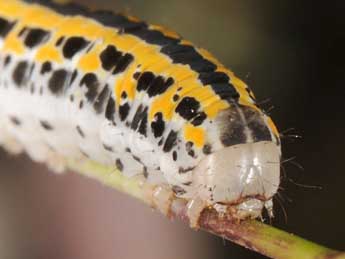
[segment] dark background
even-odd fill
[[[302,139],[283,138],[283,160],[296,157],[292,162],[283,162],[285,174],[281,196],[281,204],[276,202],[276,216],[273,225],[335,249],[344,249],[345,223],[344,188],[345,178],[344,162],[345,132],[344,114],[345,110],[345,32],[345,1],[329,1],[320,3],[316,1],[242,0],[169,0],[78,1],[90,6],[128,12],[153,23],[168,26],[199,45],[209,50],[251,86],[259,101],[263,101],[263,107],[269,111],[281,132],[291,128],[296,129],[288,133],[301,135]],[[26,156],[14,157],[0,153],[0,258],[65,258],[166,258],[265,258],[231,243],[201,232],[195,232],[177,222],[171,222],[133,199],[102,186],[98,183],[71,173],[61,176],[48,173],[44,166],[33,164]],[[299,169],[295,162],[303,166],[304,170]]]

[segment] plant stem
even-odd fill
[[[205,210],[202,214],[199,223],[201,229],[234,242],[247,248],[272,258],[281,259],[345,259],[345,253],[329,249],[301,238],[297,236],[283,231],[255,220],[249,220],[238,222],[226,217],[221,217],[213,210]],[[68,167],[72,170],[83,175],[93,178],[112,188],[116,189],[140,200],[150,205],[150,201],[145,197],[147,197],[141,181],[137,178],[129,178],[122,176],[119,172],[112,168],[106,167],[90,161],[86,162],[68,161]],[[173,206],[174,209],[172,217],[176,218],[188,223],[188,218],[186,214],[186,209],[182,201],[176,200],[177,206]]]

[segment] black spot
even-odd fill
[[[62,44],[65,38],[66,37],[61,36],[63,37],[58,37],[60,38],[56,41],[55,45],[58,47]]]
[[[11,61],[11,56],[9,55],[7,55],[4,60],[4,67],[8,66]]]
[[[70,81],[70,85],[72,85],[76,78],[78,74],[78,71],[76,70],[74,70],[71,77]]]
[[[115,67],[119,60],[122,55],[122,52],[117,51],[115,46],[111,45],[108,45],[102,52],[100,55],[100,59],[102,64],[103,69],[108,71]]]
[[[124,166],[123,165],[122,161],[120,159],[116,159],[116,167],[119,171],[123,171]]]
[[[136,130],[139,128],[139,132],[144,135],[146,135],[146,126],[145,127],[145,128],[140,130],[141,122],[145,119],[147,124],[147,115],[148,107],[142,107],[144,106],[140,104],[135,114],[131,123],[131,129]],[[144,127],[144,126],[145,125],[141,126]],[[144,132],[145,134],[143,134]],[[141,131],[143,132],[140,132]]]
[[[184,97],[177,106],[175,110],[180,116],[186,120],[190,120],[196,116],[199,108],[200,108],[200,104],[195,98],[191,97]]]
[[[74,102],[74,95],[72,93],[70,96],[70,101],[73,102]]]
[[[82,99],[79,103],[79,109],[82,109],[84,105],[84,101]]]
[[[15,116],[11,116],[10,119],[10,120],[14,125],[19,126],[21,125],[21,121],[16,117]]]
[[[159,112],[154,115],[154,119],[151,123],[152,132],[153,132],[155,138],[161,137],[165,129],[165,123],[163,119],[163,114],[160,112]]]
[[[201,125],[207,117],[205,113],[203,112],[199,112],[197,115],[191,122],[192,125],[197,126]]]
[[[18,36],[19,37],[20,37],[26,32],[27,28],[26,26],[24,27],[19,31]]]
[[[146,107],[143,113],[143,117],[140,123],[139,129],[138,132],[142,135],[147,136],[147,124],[148,120],[147,111],[147,107]]]
[[[174,191],[175,195],[180,196],[186,193],[186,192],[182,187],[175,185],[173,185],[172,187],[173,193]]]
[[[161,76],[157,76],[152,80],[148,86],[147,90],[147,94],[151,97],[164,93],[170,86],[174,84],[174,80],[170,77],[166,80]]]
[[[143,175],[145,178],[146,180],[148,178],[148,174],[147,167],[144,166],[143,169]]]
[[[130,108],[129,104],[127,103],[120,105],[119,109],[119,113],[121,121],[123,121],[127,118]]]
[[[175,94],[173,97],[173,101],[175,102],[179,100],[180,96],[179,98],[179,95]]]
[[[123,99],[126,99],[127,98],[127,94],[124,90],[121,95],[122,100]]]
[[[131,149],[127,147],[126,147],[125,151],[129,153],[131,153]]]
[[[40,123],[43,129],[48,130],[46,131],[50,131],[54,129],[53,128],[51,124],[49,122],[45,121],[40,121]]]
[[[64,88],[67,84],[67,82],[68,72],[64,69],[60,69],[55,71],[54,71],[50,79],[49,78],[48,86],[50,90],[53,94],[58,95],[62,93],[64,89]]]
[[[158,143],[158,146],[161,146],[163,144],[164,140],[164,138],[161,138]]]
[[[108,97],[110,92],[109,90],[109,86],[107,85],[106,84],[100,93],[97,97],[93,105],[93,107],[97,114],[100,114],[104,110],[105,102]]]
[[[175,145],[176,145],[177,141],[177,132],[172,130],[171,130],[168,135],[163,147],[163,151],[166,152],[170,152]]]
[[[114,75],[125,71],[130,64],[134,61],[134,59],[133,55],[127,53],[119,59],[117,64],[112,74]]]
[[[88,89],[85,95],[87,99],[89,102],[93,102],[96,97],[98,92],[99,82],[96,75],[93,73],[88,73],[84,75],[80,82],[80,86],[85,85],[86,85],[87,89]]]
[[[64,57],[69,59],[73,58],[74,55],[84,49],[90,42],[81,37],[70,37],[72,38],[68,38],[63,48],[63,53]]]
[[[177,159],[177,152],[175,151],[173,151],[172,156],[174,161],[178,160]]]
[[[189,172],[195,168],[196,167],[186,167],[188,168],[179,167],[179,171],[178,172],[179,174],[183,174]]]
[[[209,144],[205,144],[207,145],[204,145],[203,149],[203,153],[206,155],[211,154],[212,150],[212,146]]]
[[[106,109],[105,116],[108,120],[113,121],[115,120],[115,110],[116,112],[115,102],[113,98],[111,97],[110,97],[107,104]]]
[[[18,63],[13,73],[13,80],[15,84],[19,87],[25,83],[28,71],[28,64],[26,61],[22,61]]]
[[[41,69],[40,73],[43,75],[43,74],[48,73],[52,70],[52,66],[51,62],[47,61],[43,63]]]
[[[186,146],[186,150],[188,155],[192,157],[194,157],[195,153],[193,149],[194,143],[190,141],[188,141],[185,146]]]
[[[216,84],[212,84],[211,87],[216,94],[222,99],[227,101],[231,103],[236,102],[237,102],[240,96],[238,92],[236,90],[234,86],[230,83],[214,83]]]
[[[4,37],[8,36],[7,35],[12,29],[16,22],[11,22],[7,20],[3,19],[5,18],[0,18],[0,37],[4,38]]]
[[[140,78],[141,73],[140,72],[136,72],[133,74],[133,78],[136,80],[138,80],[139,76]]]
[[[132,155],[133,159],[138,162],[141,163],[141,159],[138,157],[134,155]]]
[[[35,29],[29,29],[29,31],[24,41],[24,43],[27,47],[32,48],[33,48],[47,41],[49,37],[50,32],[37,28],[33,28]]]
[[[77,131],[79,135],[83,138],[85,138],[85,135],[80,126],[78,125],[76,128]]]
[[[114,151],[112,147],[103,143],[103,148],[108,151],[111,152],[113,152]]]
[[[144,72],[139,78],[137,86],[137,91],[146,91],[152,82],[155,78],[154,74],[151,72]]]

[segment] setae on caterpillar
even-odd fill
[[[24,150],[35,161],[44,162],[57,171],[64,171],[66,158],[91,160],[107,166],[114,166],[126,177],[141,176],[144,180],[158,187],[151,203],[168,215],[172,198],[177,197],[188,200],[188,214],[192,226],[197,226],[198,218],[203,208],[210,207],[239,219],[260,217],[264,207],[272,214],[272,199],[280,184],[280,143],[278,131],[270,118],[256,104],[254,94],[246,85],[204,49],[198,48],[175,33],[159,26],[150,25],[133,17],[102,11],[92,12],[85,8],[74,4],[59,5],[51,1],[36,0],[10,1],[0,0],[0,130],[0,144],[10,151],[17,152]]]

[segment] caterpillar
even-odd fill
[[[52,1],[36,0],[0,0],[0,144],[6,149],[13,152],[25,151],[34,161],[45,162],[57,171],[64,171],[66,158],[93,160],[104,165],[115,167],[126,177],[140,176],[148,182],[158,187],[154,201],[159,209],[168,215],[172,197],[188,200],[188,213],[191,225],[196,226],[199,215],[204,208],[210,207],[230,214],[235,218],[259,217],[265,207],[272,214],[272,198],[278,189],[280,181],[280,160],[281,152],[279,134],[271,118],[260,109],[250,88],[207,51],[194,45],[176,33],[160,26],[148,24],[134,17],[105,11],[93,11],[73,3],[59,4]]]

